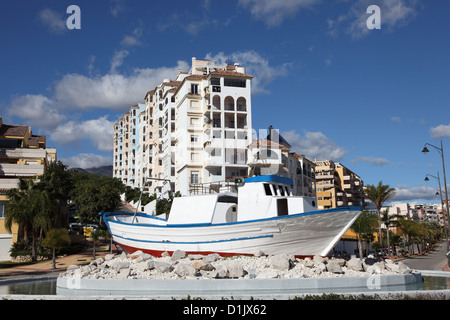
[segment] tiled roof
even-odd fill
[[[33,135],[28,139],[30,140],[28,142],[30,146],[34,146],[38,147],[39,143],[46,143],[46,136],[40,135]]]
[[[169,82],[162,83],[163,86],[172,86],[177,87],[183,82],[181,81],[172,81],[172,80]]]
[[[285,146],[281,144],[274,142],[270,140],[265,139],[263,140],[257,140],[252,142],[249,146],[250,148],[263,146],[266,147],[273,149],[280,149],[283,151],[288,151],[289,149]]]
[[[220,75],[231,76],[242,77],[249,78],[249,79],[253,78],[253,76],[237,72],[231,71],[218,70],[211,72],[211,75]]]
[[[0,136],[14,136],[25,137],[25,136],[28,131],[28,126],[22,125],[11,125],[3,124],[0,128]]]

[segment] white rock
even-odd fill
[[[283,254],[279,254],[281,255],[277,255],[271,256],[269,258],[270,262],[273,267],[280,270],[287,271],[290,269],[291,263],[291,262],[287,255]]]
[[[171,261],[176,261],[178,260],[186,257],[186,252],[181,250],[177,250],[173,252],[171,259]]]
[[[256,275],[256,278],[261,279],[265,279],[278,278],[279,276],[278,272],[274,270],[264,270],[260,272]]]
[[[159,272],[164,273],[171,272],[173,270],[173,266],[169,263],[160,261],[155,261],[154,264],[155,270],[156,268]]]
[[[340,274],[344,273],[339,263],[339,261],[335,260],[329,260],[326,266],[328,272],[330,272]]]
[[[246,273],[240,262],[236,260],[233,260],[229,262],[227,268],[229,277],[234,278],[239,278],[244,277]]]
[[[210,254],[204,257],[203,258],[204,261],[208,263],[211,263],[216,261],[220,259],[222,257],[216,253],[212,254]]]
[[[346,265],[347,265],[348,268],[355,271],[364,271],[363,263],[362,263],[361,259],[357,258],[353,258],[349,260]]]
[[[319,255],[315,255],[313,258],[313,261],[316,266],[320,265],[320,264],[325,262],[325,259]]]
[[[184,263],[178,263],[173,270],[174,273],[181,277],[184,277],[195,276],[197,272],[196,267],[195,269],[192,265]]]

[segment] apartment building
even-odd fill
[[[145,108],[145,104],[136,104],[138,105],[131,106],[129,111],[121,118],[116,123],[114,127],[114,176],[121,179],[124,183],[124,184],[132,186],[135,184],[137,167],[136,164],[136,157],[138,152],[139,138],[139,134],[138,132],[140,124],[140,119],[139,114]]]
[[[253,174],[257,175],[274,174],[290,178],[293,180],[293,191],[294,195],[303,196],[315,197],[315,164],[304,156],[290,151],[291,145],[279,134],[278,130],[274,129],[270,126],[268,132],[267,138],[255,140],[249,147],[249,159],[248,164]]]
[[[388,207],[383,208],[382,210],[389,209],[389,215],[395,215],[400,216],[406,219],[425,222],[436,222],[442,227],[447,226],[447,218],[445,212],[441,204],[421,204],[399,203],[395,203]]]
[[[316,182],[316,193],[318,204],[318,209],[326,209],[339,207],[356,206],[362,206],[364,201],[363,182],[359,176],[343,165],[341,163],[330,160],[325,160],[319,161],[315,160]]]
[[[217,65],[212,61],[193,58],[190,72],[179,71],[175,80],[166,79],[145,95],[145,104],[131,109],[115,124],[114,143],[114,175],[130,186],[142,187],[149,177],[147,188],[149,192],[172,190],[188,195],[192,185],[235,179],[248,174],[248,152],[247,147],[251,142],[251,76],[245,73],[245,68],[236,63],[231,65],[228,63]],[[133,132],[138,133],[134,162],[133,161],[133,151],[130,147]],[[134,110],[137,120],[133,122]]]
[[[6,213],[6,203],[8,202],[7,191],[18,187],[19,178],[31,178],[36,179],[43,174],[49,163],[56,161],[56,149],[46,147],[46,136],[33,134],[31,128],[25,125],[16,125],[4,124],[0,115],[0,260],[9,260],[9,251],[13,242],[17,240],[17,226],[13,226],[12,235],[7,231],[4,225],[4,220]]]

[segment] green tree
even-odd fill
[[[178,190],[175,194],[171,191],[169,191],[169,197],[167,198],[162,198],[157,200],[156,205],[155,212],[156,210],[156,215],[159,215],[164,213],[169,214],[170,212],[174,197],[180,197],[181,195],[179,191]]]
[[[39,189],[32,179],[27,180],[19,179],[19,188],[9,190],[7,193],[9,200],[6,206],[5,226],[10,233],[13,222],[19,224],[19,228],[23,229],[24,239],[31,237],[32,245],[32,252],[31,257],[33,262],[37,260],[37,241],[39,236],[42,232],[50,229],[52,225],[52,213],[54,209],[53,203],[47,191]]]
[[[97,228],[92,232],[90,237],[93,242],[93,259],[97,258],[96,257],[96,249],[101,239],[107,238],[108,233],[109,235],[108,231],[103,229]]]
[[[105,212],[112,211],[118,207],[121,201],[120,196],[125,190],[125,187],[122,182],[118,179],[105,176],[99,176],[88,174],[78,174],[74,176],[74,186],[72,194],[72,199],[76,206],[78,211],[78,219],[82,222],[100,222],[99,212]]]
[[[389,214],[389,208],[386,208],[381,214],[381,223],[385,225],[387,230],[386,233],[387,245],[388,253],[389,255],[390,249],[390,227],[393,227],[398,225],[398,220],[401,216]]]
[[[55,203],[55,210],[52,223],[54,227],[62,227],[66,225],[68,212],[68,202],[70,198],[70,193],[73,187],[72,174],[62,162],[58,161],[59,162],[52,162],[47,168],[44,173],[40,178],[40,181],[37,186],[42,190],[47,191],[51,198]]]
[[[358,238],[358,243],[359,255],[361,259],[363,256],[362,244],[362,240],[366,239],[368,235],[373,234],[374,229],[376,225],[376,220],[377,220],[375,215],[369,213],[368,211],[364,210],[356,220],[353,224],[350,229],[357,234]]]
[[[377,186],[371,185],[367,185],[365,190],[365,194],[366,198],[370,200],[374,204],[377,209],[378,220],[379,238],[380,243],[382,246],[381,218],[381,209],[384,203],[395,196],[396,192],[395,188],[392,188],[388,185],[383,185],[381,180]]]
[[[56,270],[56,249],[60,249],[70,245],[71,242],[67,229],[63,228],[59,228],[55,229],[52,229],[48,231],[44,240],[43,244],[47,247],[51,249],[52,249],[52,268]]]

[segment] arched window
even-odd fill
[[[221,100],[219,95],[215,95],[213,98],[213,107],[218,110],[222,109],[221,108]]]
[[[224,104],[224,109],[226,110],[230,110],[234,111],[235,109],[234,104],[234,100],[231,96],[227,96],[225,99]]]
[[[246,111],[246,99],[242,97],[240,97],[239,99],[238,97],[237,104],[237,111]]]

